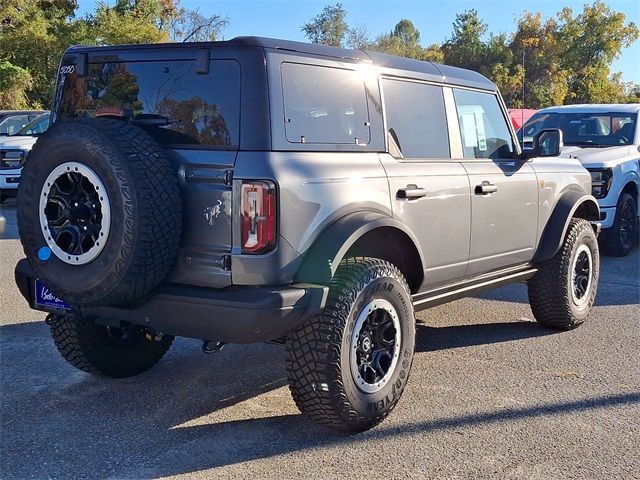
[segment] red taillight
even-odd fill
[[[242,252],[247,253],[263,253],[273,249],[275,245],[276,235],[276,205],[275,188],[271,183],[262,181],[254,181],[241,184],[241,204],[242,226],[241,230]]]

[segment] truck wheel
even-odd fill
[[[132,325],[119,328],[97,325],[90,321],[67,316],[61,316],[50,314],[47,319],[55,345],[60,353],[67,362],[81,370],[92,374],[116,378],[124,378],[139,374],[149,369],[157,363],[169,349],[174,339],[172,336],[153,334],[142,327]]]
[[[126,304],[148,293],[160,283],[173,267],[178,256],[182,226],[182,208],[177,175],[164,151],[147,133],[134,125],[119,120],[93,118],[75,120],[56,124],[39,138],[26,160],[18,192],[17,215],[20,236],[25,253],[34,272],[56,296],[72,305],[91,306]]]
[[[287,337],[286,345],[288,378],[291,394],[300,411],[319,423],[341,431],[363,431],[381,422],[393,409],[400,398],[408,380],[414,352],[415,336],[415,320],[410,290],[404,277],[394,265],[380,259],[359,257],[343,260],[332,281],[326,306],[322,313],[310,319]]]
[[[554,257],[538,266],[538,272],[528,282],[529,302],[535,318],[541,324],[558,329],[569,330],[582,324],[590,312],[596,296],[599,274],[599,253],[597,239],[592,227],[586,220],[574,218],[571,221],[562,246]]]
[[[617,203],[614,222],[612,227],[602,232],[600,236],[600,244],[604,254],[622,257],[628,255],[636,242],[638,238],[638,229],[637,206],[633,196],[628,193],[622,193]]]

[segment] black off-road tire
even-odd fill
[[[575,218],[571,220],[563,243],[558,253],[551,259],[537,266],[539,271],[528,282],[528,292],[530,305],[535,318],[539,323],[552,328],[564,330],[572,329],[582,324],[589,314],[596,298],[599,274],[599,254],[597,238],[591,225],[586,220]],[[574,292],[574,268],[576,264],[576,257],[584,244],[590,251],[592,260],[590,270],[591,280],[585,288],[585,294],[577,301]]]
[[[614,222],[611,228],[602,231],[599,237],[601,250],[606,255],[622,257],[627,256],[637,243],[640,232],[638,221],[638,214],[636,201],[633,196],[625,192],[620,195],[616,207]],[[624,239],[622,230],[623,225],[622,215],[629,215],[633,217],[633,223],[630,225],[626,225]],[[628,221],[623,223],[629,223]]]
[[[18,192],[17,213],[19,232],[25,253],[34,272],[56,296],[73,305],[90,306],[126,304],[148,293],[160,283],[173,268],[178,255],[182,230],[182,208],[177,175],[164,151],[146,132],[131,124],[116,119],[77,119],[55,125],[39,138],[25,163]],[[40,222],[40,200],[47,178],[55,168],[67,162],[78,162],[94,171],[107,192],[111,215],[110,229],[106,240],[96,258],[85,264],[69,264],[53,254],[42,256],[42,250],[49,249]]]
[[[51,334],[58,351],[69,364],[87,373],[114,378],[123,378],[133,376],[145,372],[156,364],[166,354],[175,337],[165,335],[158,337],[148,332],[142,327],[129,326],[125,328],[130,338],[123,340],[118,336],[123,330],[94,324],[87,320],[66,316],[51,315],[47,316],[47,322],[50,326]]]
[[[380,259],[359,257],[346,259],[342,261],[332,281],[326,306],[322,313],[310,319],[287,337],[286,342],[288,380],[292,397],[301,412],[317,422],[337,430],[354,432],[366,430],[380,423],[393,409],[402,395],[409,376],[415,347],[415,319],[410,290],[404,277],[394,265]],[[373,393],[366,393],[359,389],[350,371],[350,343],[356,321],[362,309],[373,300],[389,301],[397,311],[400,327],[399,359],[386,384],[379,390]]]

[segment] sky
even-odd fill
[[[565,6],[570,7],[576,12],[581,12],[586,0],[536,0],[532,2],[501,0],[448,0],[444,1],[418,0],[341,0],[344,9],[348,12],[347,23],[351,26],[364,26],[370,37],[374,38],[381,33],[389,33],[398,21],[404,18],[410,19],[421,33],[421,42],[424,46],[434,43],[441,43],[451,35],[453,22],[457,13],[474,8],[488,25],[488,31],[492,33],[512,33],[515,29],[516,19],[526,10],[540,12],[546,17],[553,16]],[[223,33],[225,39],[246,35],[272,37],[290,40],[307,41],[300,28],[329,4],[335,4],[340,0],[181,0],[181,5],[193,9],[198,9],[204,15],[216,14],[228,17],[229,25]],[[622,72],[624,80],[640,83],[640,42],[636,41],[632,46],[623,50],[621,55],[612,65],[612,72]],[[605,0],[611,10],[623,12],[628,20],[640,25],[640,0]],[[79,0],[79,15],[95,10],[96,0]],[[116,2],[107,0],[110,5]]]

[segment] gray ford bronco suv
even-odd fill
[[[467,70],[379,54],[262,38],[246,37],[210,43],[69,48],[60,65],[50,130],[39,138],[26,162],[18,195],[18,224],[26,258],[16,265],[16,283],[32,308],[49,312],[48,321],[56,347],[70,364],[89,373],[123,378],[148,370],[166,353],[176,335],[204,340],[204,351],[215,351],[225,343],[279,342],[286,345],[286,362],[291,393],[300,410],[318,422],[340,430],[361,431],[380,423],[396,405],[408,380],[415,344],[415,311],[509,283],[527,282],[532,311],[537,321],[552,328],[571,329],[584,322],[593,304],[598,281],[598,203],[591,195],[591,177],[576,159],[558,158],[563,136],[557,129],[538,132],[532,151],[522,154],[496,86],[481,75]]]

